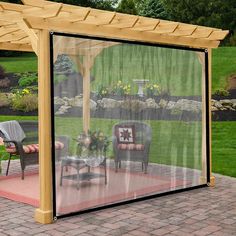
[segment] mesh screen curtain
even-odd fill
[[[53,107],[54,139],[63,144],[63,151],[59,152],[54,151],[54,181],[55,193],[54,198],[56,215],[58,216],[131,200],[143,197],[206,184],[206,172],[205,82],[205,53],[199,50],[194,51],[183,49],[138,44],[54,34],[52,38],[53,60],[53,77],[52,81],[53,95]]]

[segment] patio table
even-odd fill
[[[93,168],[87,164],[87,159],[90,157],[86,158],[81,158],[78,156],[68,156],[61,159],[61,171],[60,182],[60,186],[62,186],[62,183],[63,179],[77,180],[77,189],[79,189],[79,182],[82,181],[88,181],[92,179],[105,177],[105,184],[107,184],[106,161],[106,157],[105,156],[103,162],[98,166],[103,166],[104,168],[104,174],[93,172],[91,172],[91,168]],[[76,174],[63,175],[64,166],[65,167],[67,167],[70,166],[74,168],[77,172]],[[88,169],[88,171],[86,172],[82,172],[82,173],[79,171],[87,167]]]

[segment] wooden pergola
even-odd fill
[[[195,48],[207,49],[209,54],[209,87],[208,91],[209,103],[211,98],[211,49],[219,46],[221,40],[223,40],[229,32],[224,30],[200,26],[130,15],[81,7],[41,0],[22,0],[23,5],[0,2],[0,50],[11,50],[33,52],[38,56],[38,71],[39,77],[38,81],[39,93],[39,140],[40,150],[39,154],[40,194],[40,206],[35,212],[35,220],[41,223],[49,223],[53,222],[52,205],[51,160],[51,115],[50,104],[51,100],[50,95],[50,39],[49,32],[51,31],[78,34],[92,36],[115,39],[173,45]],[[109,42],[98,45],[100,49],[92,50],[92,54],[89,54],[80,46],[87,43],[82,41],[77,46],[77,54],[73,53],[75,48],[66,48],[67,51],[76,62],[82,73],[84,81],[83,85],[84,93],[84,107],[83,111],[84,131],[89,128],[89,105],[90,86],[89,82],[90,74],[90,69],[93,64],[94,59],[104,48],[115,45]],[[78,51],[85,56],[83,61],[78,60]],[[211,142],[211,128],[209,128],[209,142]],[[214,185],[214,177],[211,175],[211,185]],[[208,122],[211,124],[211,115]]]

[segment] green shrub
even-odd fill
[[[120,79],[114,87],[112,91],[115,95],[123,96],[124,95],[129,95],[131,92],[131,85],[129,84],[123,83]]]
[[[155,96],[153,95],[158,95],[160,91],[160,86],[156,83],[149,83],[147,84],[146,84],[144,88],[147,96],[150,97]]]
[[[33,75],[27,76],[25,76],[21,78],[20,79],[18,82],[19,86],[21,87],[25,87],[30,86],[36,83],[37,83],[38,79],[37,76],[32,74]]]
[[[105,86],[101,85],[98,87],[97,95],[98,93],[99,98],[101,98],[106,97],[109,93],[109,88]]]
[[[223,96],[229,96],[230,94],[227,90],[223,89],[219,89],[215,91],[214,95]]]
[[[3,93],[0,93],[0,107],[5,107],[10,105],[10,99],[8,99],[7,95]]]
[[[19,91],[13,95],[11,102],[12,109],[15,110],[21,111],[25,112],[34,111],[38,109],[38,98],[37,94],[31,94],[29,90],[27,89],[25,89],[20,92],[21,91]]]

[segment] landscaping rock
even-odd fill
[[[168,103],[169,102],[163,99],[161,99],[159,103],[159,106],[162,108],[166,108],[166,107]]]
[[[218,109],[216,107],[212,106],[211,109],[211,111],[218,111]]]
[[[215,107],[219,109],[222,109],[223,107],[223,105],[218,101],[217,100],[214,104]]]
[[[135,100],[130,99],[126,99],[128,100],[123,100],[125,101],[121,102],[121,107],[127,110],[129,110],[133,112],[140,112],[146,109],[147,107],[145,102],[139,100],[133,99]]]
[[[54,97],[54,104],[57,105],[65,105],[65,103],[64,99],[58,97]]]
[[[108,98],[103,98],[102,100],[98,100],[97,102],[100,107],[104,109],[111,108],[119,108],[121,104],[121,102],[114,99]]]
[[[176,102],[171,101],[170,100],[166,106],[166,109],[169,110],[171,110],[175,108]]]
[[[76,97],[69,100],[68,101],[69,105],[73,107],[82,107],[83,105],[83,98],[80,96],[76,96]]]
[[[146,107],[146,108],[155,109],[159,108],[161,107],[157,104],[153,98],[150,98],[145,101]]]
[[[78,107],[82,108],[83,106],[83,97],[81,96],[77,96],[74,98],[67,98],[66,100],[69,106],[74,107]],[[96,110],[97,106],[97,103],[91,99],[90,100],[90,110]]]
[[[177,101],[175,107],[174,105],[174,109],[176,109],[184,111],[189,111],[193,112],[200,113],[202,108],[202,103],[197,101],[189,100],[185,99],[181,99]]]
[[[220,103],[224,106],[232,106],[233,104],[232,100],[226,99],[224,100],[220,100]]]
[[[90,109],[91,111],[95,111],[97,108],[97,103],[91,99],[90,100]]]
[[[71,107],[72,106],[61,106],[57,112],[56,111],[55,115],[61,115],[66,114]]]

